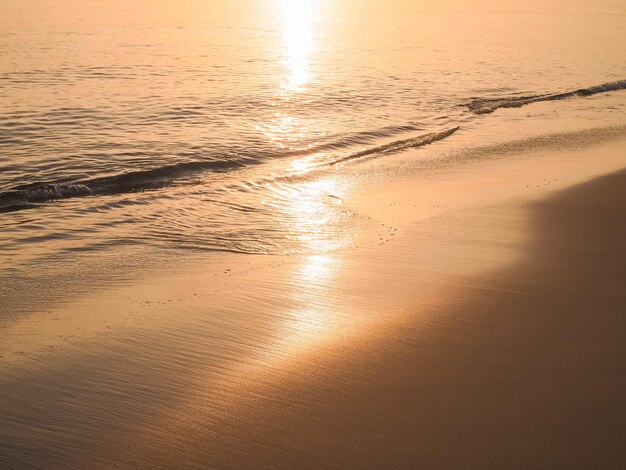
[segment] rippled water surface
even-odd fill
[[[455,137],[455,133],[501,107],[519,106],[543,100],[580,99],[596,94],[625,93],[626,8],[622,1],[520,1],[310,0],[146,1],[4,0],[0,7],[0,262],[9,278],[24,276],[34,267],[74,270],[76,261],[85,255],[138,246],[261,253],[331,250],[347,242],[347,226],[361,222],[340,204],[350,184],[350,172],[362,161]]]

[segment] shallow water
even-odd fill
[[[158,2],[8,1],[0,5],[0,200],[0,257],[4,279],[18,279],[53,265],[55,272],[97,271],[99,266],[82,268],[79,264],[128,247],[256,253],[321,252],[350,243],[350,227],[362,222],[340,205],[359,162],[458,136],[454,129],[467,132],[496,108],[522,105],[545,99],[576,99],[583,111],[589,107],[589,92],[566,94],[581,89],[620,95],[625,84],[626,7],[615,1],[516,2],[515,7],[492,1],[316,1],[260,0]],[[622,112],[623,99],[586,113]],[[603,88],[588,88],[615,82]]]

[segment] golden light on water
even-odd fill
[[[302,91],[310,79],[310,58],[313,47],[312,19],[315,12],[316,0],[277,0],[282,19],[283,35],[282,33],[283,59],[288,71],[288,75],[281,86],[283,90],[295,92]]]
[[[318,13],[319,0],[275,0],[275,10],[278,20],[279,35],[277,39],[276,49],[278,59],[284,68],[284,76],[281,76],[275,97],[271,104],[277,110],[274,114],[256,126],[257,130],[263,133],[276,149],[303,150],[302,142],[310,141],[312,137],[309,125],[309,116],[299,116],[293,115],[293,109],[291,105],[298,100],[300,94],[310,82],[312,78],[310,67],[311,56],[314,51],[314,20]]]
[[[297,118],[277,111],[272,117],[265,122],[256,125],[256,129],[264,134],[272,145],[279,149],[290,149],[301,140],[309,137],[309,132],[302,120]]]
[[[338,249],[346,244],[346,233],[337,229],[342,226],[341,219],[344,213],[341,209],[342,201],[341,195],[344,190],[335,178],[328,177],[322,179],[300,184],[292,189],[286,209],[289,215],[288,222],[295,232],[295,237],[305,250],[309,252],[322,254]]]
[[[341,208],[346,188],[333,176],[300,183],[281,185],[275,189],[275,198],[267,203],[277,210],[278,218],[298,243],[298,247],[311,254],[305,257],[294,273],[294,282],[299,285],[306,286],[295,301],[296,305],[285,323],[285,335],[281,341],[281,349],[289,351],[316,342],[336,331],[337,319],[331,306],[320,300],[328,297],[326,292],[332,284],[338,268],[338,260],[333,252],[348,243],[345,230],[338,231],[344,212]],[[318,5],[318,0],[278,0],[277,5],[282,19],[281,56],[286,74],[280,86],[278,106],[282,100],[290,100],[298,95],[312,79],[310,67],[311,56],[314,51],[314,32],[313,21]],[[288,148],[309,136],[306,120],[281,111],[257,128],[278,148]],[[319,158],[322,154],[318,152],[294,159],[289,169],[292,176],[307,174],[319,166]]]
[[[324,155],[321,151],[301,158],[296,159],[291,162],[290,171],[293,175],[303,174],[311,171],[320,166],[320,162],[319,159]]]

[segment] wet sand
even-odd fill
[[[412,315],[431,318],[428,325],[410,315],[365,338],[321,348],[315,361],[308,358],[238,390],[240,407],[205,428],[201,413],[210,413],[210,407],[195,407],[191,434],[166,429],[158,445],[133,456],[128,467],[172,468],[184,464],[239,468],[619,468],[624,461],[626,375],[622,362],[626,356],[624,306],[626,302],[626,171],[593,180],[530,206],[531,231],[521,260],[506,268],[455,285],[437,301],[415,298]]]
[[[430,207],[434,215],[408,216],[427,209],[407,206],[412,194],[433,190],[402,185],[350,202],[370,209],[380,221],[381,230],[347,252],[324,256],[233,264],[232,257],[198,273],[140,282],[121,291],[108,291],[65,310],[66,314],[123,311],[139,291],[156,306],[128,327],[113,323],[107,335],[81,337],[80,346],[66,346],[5,368],[0,381],[4,397],[0,404],[5,421],[0,430],[0,467],[17,468],[619,468],[624,460],[626,375],[624,371],[626,282],[626,170],[605,174],[608,168],[571,164],[571,179],[553,186],[533,183],[549,180],[550,171],[566,174],[563,156],[538,164],[535,159],[483,170],[481,197],[462,179],[442,186],[452,210]],[[234,277],[221,291],[199,298],[204,281],[218,273]],[[494,181],[522,188],[512,196],[494,187]],[[617,166],[624,145],[611,147]],[[599,157],[609,150],[586,150]],[[370,204],[375,196],[381,208]],[[410,221],[396,224],[405,215]]]

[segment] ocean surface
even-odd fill
[[[390,154],[442,143],[471,133],[472,125],[491,119],[505,108],[530,106],[539,101],[552,101],[556,110],[567,101],[571,110],[624,115],[626,87],[626,4],[621,1],[562,1],[360,0],[96,1],[2,0],[0,12],[0,296],[44,282],[77,276],[90,279],[105,269],[103,260],[131,250],[133,259],[115,260],[122,274],[147,251],[164,253],[164,257],[195,250],[269,254],[332,250],[349,243],[346,226],[359,220],[342,206],[341,176],[357,171],[361,163],[384,159]]]

